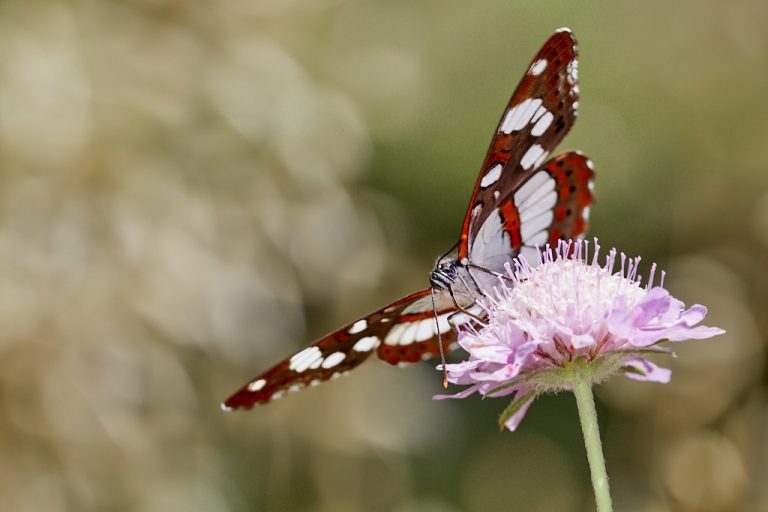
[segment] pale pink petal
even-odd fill
[[[702,321],[705,317],[707,313],[707,309],[704,305],[696,304],[683,313],[681,317],[685,322],[688,326],[692,326]]]
[[[571,339],[571,343],[577,350],[585,347],[594,346],[596,339],[590,334],[584,334],[580,335],[576,335],[570,338]]]
[[[623,362],[625,366],[630,366],[639,370],[643,374],[639,374],[634,372],[625,372],[625,375],[629,378],[640,381],[649,381],[663,383],[668,383],[671,378],[671,370],[660,367],[645,358],[636,357]]]
[[[451,395],[442,394],[438,395],[434,395],[432,398],[435,400],[452,399],[462,399],[470,396],[480,390],[480,385],[476,384],[465,389],[455,394]]]

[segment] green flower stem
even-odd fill
[[[572,387],[576,400],[585,443],[597,508],[597,512],[612,512],[612,504],[610,495],[608,478],[602,448],[592,389],[592,381],[588,378],[575,378]]]

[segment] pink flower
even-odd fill
[[[643,356],[653,352],[672,353],[658,344],[663,340],[676,341],[708,338],[725,332],[720,328],[696,326],[706,315],[705,306],[695,305],[688,309],[663,287],[664,273],[658,286],[654,286],[655,264],[651,268],[647,284],[643,287],[637,273],[640,258],[629,259],[612,249],[608,254],[604,265],[597,264],[600,248],[595,238],[595,249],[590,262],[588,241],[561,242],[555,250],[547,246],[536,266],[532,266],[521,256],[513,261],[514,269],[507,264],[508,277],[500,278],[499,286],[477,301],[486,313],[484,322],[475,321],[460,328],[459,345],[470,354],[468,360],[446,366],[449,383],[469,386],[454,395],[439,395],[434,398],[464,398],[477,392],[487,397],[499,397],[514,394],[514,400],[501,419],[501,423],[512,431],[516,429],[532,401],[541,393],[570,389],[569,380],[577,371],[581,379],[586,375],[594,383],[599,383],[618,371],[630,378],[667,383],[670,378],[670,370],[658,367]]]

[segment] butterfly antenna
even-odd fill
[[[435,299],[434,291],[434,287],[431,287],[431,297],[435,321],[436,326],[436,330],[438,337],[438,344],[441,361],[442,365],[443,373],[443,386],[446,390],[448,387],[448,379],[447,374],[446,361],[442,342],[441,333]]]

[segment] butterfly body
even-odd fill
[[[532,266],[538,261],[538,248],[562,238],[574,238],[584,234],[593,197],[591,187],[593,174],[591,162],[579,152],[568,151],[547,160],[550,153],[569,130],[577,116],[578,96],[576,43],[569,29],[560,29],[549,38],[535,56],[507,105],[498,124],[473,191],[458,242],[451,251],[439,259],[429,276],[430,288],[409,295],[345,326],[299,351],[251,381],[224,402],[224,409],[247,408],[279,398],[286,392],[296,391],[342,375],[361,364],[374,354],[382,361],[396,365],[432,358],[455,341],[457,327],[479,313],[474,300],[493,287],[505,272],[504,265],[517,256],[525,257]]]

